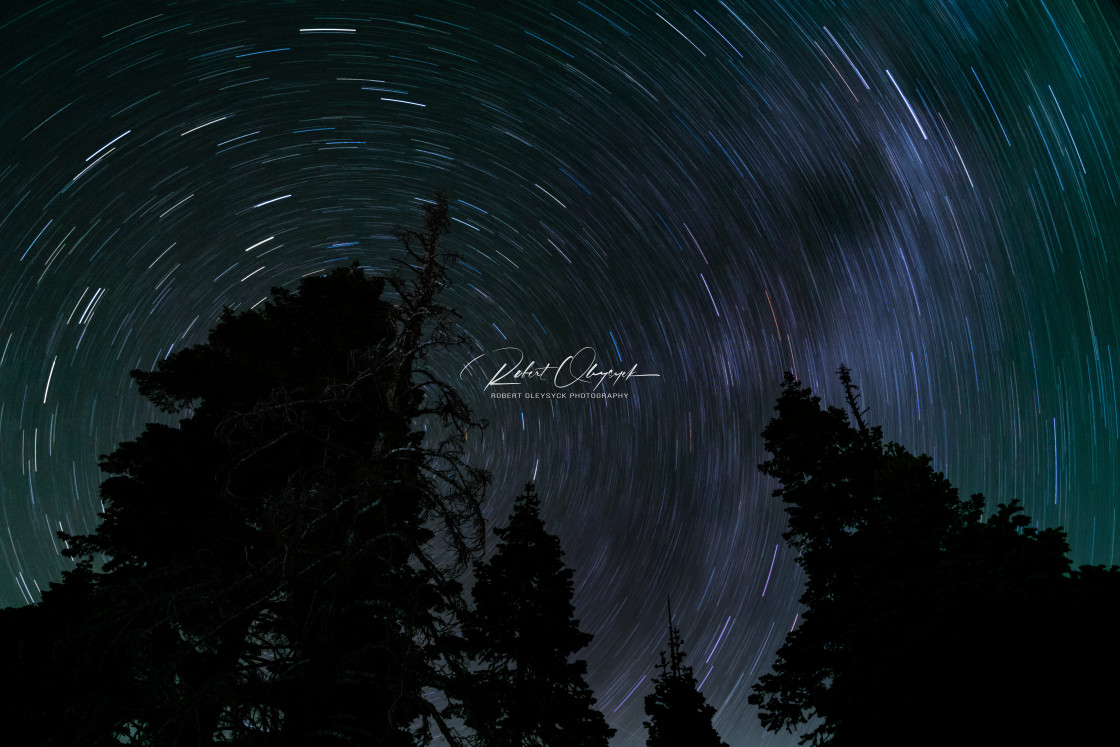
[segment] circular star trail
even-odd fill
[[[620,746],[644,744],[642,701],[664,640],[667,596],[723,738],[733,744],[795,744],[794,735],[765,735],[746,696],[797,619],[801,576],[781,537],[785,516],[755,466],[766,458],[759,439],[786,369],[838,404],[837,366],[847,363],[885,436],[929,455],[963,493],[985,492],[990,505],[1019,498],[1040,526],[1066,526],[1076,563],[1116,563],[1116,496],[1120,491],[1117,290],[1120,21],[1114,6],[1097,2],[848,4],[622,0],[573,2],[5,2],[0,13],[0,276],[0,603],[28,604],[67,567],[54,532],[90,532],[99,512],[97,458],[159,416],[137,395],[127,374],[203,340],[223,307],[251,308],[276,287],[353,262],[385,272],[399,251],[393,228],[418,225],[421,203],[445,189],[454,215],[449,247],[462,254],[448,295],[476,349],[438,363],[490,426],[469,451],[495,475],[486,515],[501,524],[523,482],[537,480],[549,528],[560,536],[577,577],[577,614],[595,640],[587,651],[592,686]],[[619,399],[493,399],[489,376],[513,347],[543,366],[587,347],[602,368],[647,374],[601,388],[629,394]],[[546,382],[525,380],[521,391],[551,391]],[[977,620],[977,635],[999,635]]]

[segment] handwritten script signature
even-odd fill
[[[524,352],[516,347],[504,347],[491,352],[513,351],[518,360],[512,364],[503,363],[490,378],[484,389],[494,386],[516,386],[530,380],[544,381],[551,378],[553,385],[561,389],[582,383],[592,384],[594,389],[601,386],[605,389],[608,381],[613,385],[632,378],[661,376],[654,373],[638,373],[636,364],[625,370],[599,369],[594,348],[586,346],[575,353],[564,358],[560,364],[539,364],[534,360],[526,364]],[[461,377],[476,362],[489,354],[483,353],[467,363],[460,372]]]

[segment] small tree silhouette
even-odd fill
[[[685,653],[680,632],[672,620],[671,605],[667,604],[669,627],[669,641],[668,658],[664,650],[660,652],[660,662],[656,666],[662,673],[653,679],[655,691],[645,697],[645,711],[650,720],[642,722],[648,731],[647,747],[728,747],[722,742],[711,721],[717,710],[708,703],[699,689],[692,668],[684,664]]]

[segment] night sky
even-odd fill
[[[97,458],[159,417],[136,393],[127,373],[203,340],[224,306],[245,310],[298,278],[355,262],[385,272],[399,252],[392,228],[419,225],[422,201],[446,189],[454,218],[447,246],[463,255],[446,296],[476,344],[435,362],[491,427],[468,445],[472,459],[495,473],[486,515],[502,523],[523,483],[536,477],[548,526],[560,536],[577,577],[577,615],[595,640],[587,652],[591,683],[620,746],[644,744],[642,701],[665,637],[667,595],[722,737],[732,744],[795,744],[796,736],[766,736],[746,698],[797,617],[802,576],[781,539],[785,514],[755,466],[766,458],[760,443],[785,369],[839,404],[835,368],[847,363],[885,437],[930,455],[964,495],[984,491],[990,508],[1018,497],[1041,526],[1066,526],[1076,563],[1116,563],[1120,347],[1119,289],[1120,19],[1112,3],[800,3],[621,0],[575,2],[113,2],[5,0],[0,11],[0,373],[0,604],[29,603],[65,568],[54,532],[90,532],[99,510]],[[509,345],[543,366],[591,346],[602,368],[660,374],[599,387],[630,396],[613,399],[494,399],[486,385]],[[558,392],[551,380],[521,383],[521,392]],[[977,636],[1000,635],[977,619]]]

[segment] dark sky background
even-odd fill
[[[590,679],[620,747],[644,743],[642,700],[665,636],[664,605],[668,594],[721,735],[732,744],[795,744],[795,736],[765,736],[746,697],[797,618],[801,575],[780,538],[785,516],[755,466],[765,459],[760,439],[785,369],[839,403],[834,369],[846,362],[887,437],[930,454],[963,494],[985,492],[989,507],[1018,497],[1041,526],[1065,525],[1077,563],[1115,563],[1118,482],[1117,289],[1120,24],[1115,5],[1100,2],[886,3],[600,0],[557,2],[4,1],[0,22],[0,603],[29,603],[66,567],[53,533],[91,531],[99,511],[97,458],[156,418],[126,375],[204,338],[223,306],[250,308],[277,286],[354,261],[384,271],[398,252],[393,226],[418,224],[420,201],[447,189],[455,218],[450,245],[464,256],[448,298],[485,357],[460,382],[489,431],[469,448],[495,475],[487,516],[502,522],[524,481],[537,477],[549,527],[560,535],[577,575],[577,614],[591,633]],[[589,345],[603,366],[660,374],[611,386],[626,400],[494,400],[484,386],[505,345],[552,364]],[[455,381],[468,354],[440,361],[440,374]],[[549,382],[530,382],[522,390],[555,391]],[[977,636],[1001,633],[976,620]]]

